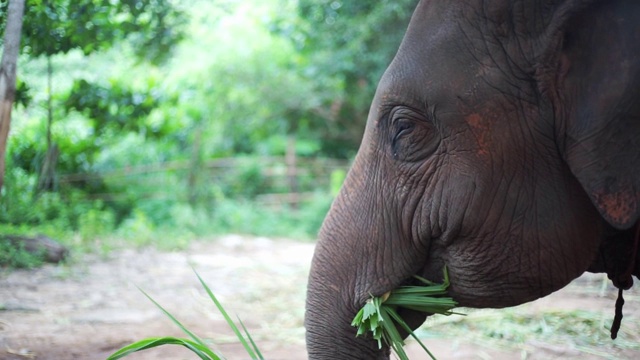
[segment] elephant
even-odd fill
[[[508,308],[549,295],[587,271],[606,272],[616,286],[627,290],[640,273],[638,241],[640,228],[640,2],[629,0],[590,1],[574,0],[421,0],[417,5],[397,53],[382,76],[373,99],[360,146],[344,182],[320,228],[308,279],[305,318],[307,349],[310,359],[388,359],[391,351],[368,336],[356,337],[356,329],[350,325],[352,318],[371,296],[380,296],[400,286],[414,284],[414,274],[439,283],[443,278],[443,269],[446,265],[451,283],[447,293],[463,308]],[[424,322],[427,315],[400,308],[400,316],[414,329]]]

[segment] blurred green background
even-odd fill
[[[196,239],[218,238],[222,234],[241,234],[313,240],[357,150],[377,83],[397,50],[417,0],[27,0],[18,65],[18,89],[7,146],[4,186],[0,191],[0,269],[41,265],[42,258],[16,247],[7,236],[37,237],[41,233],[64,244],[78,258],[93,259],[123,248],[155,247],[163,250],[186,249]],[[503,311],[471,312],[468,317],[444,318],[419,333],[423,337],[443,337],[442,348],[449,351],[466,342],[518,349],[505,358],[549,358],[574,354],[581,359],[590,354],[612,359],[639,351],[637,313],[628,304],[621,339],[611,343],[607,329],[612,319],[616,291],[606,287],[607,277],[582,279],[564,295],[549,299],[545,306]],[[259,274],[238,271],[240,277],[257,280],[268,295],[261,299],[256,289],[236,304],[245,304],[253,317],[262,314],[280,329],[302,329],[305,274],[279,282]],[[274,307],[294,320],[285,324],[269,310],[255,310],[260,302]],[[0,42],[4,40],[8,0],[0,0]],[[59,321],[44,310],[47,320],[32,314],[39,325]],[[65,279],[73,271],[61,266],[56,276]],[[493,358],[473,346],[474,358]],[[636,294],[625,295],[629,304],[640,301]],[[79,307],[89,312],[104,308],[102,300],[93,308]],[[75,292],[57,297],[84,299]],[[182,291],[185,287],[163,286],[168,291]],[[162,266],[181,275],[185,270]],[[15,317],[23,324],[26,312]],[[301,330],[292,337],[302,340]]]
[[[7,168],[0,200],[0,234],[47,235],[75,249],[106,251],[116,247],[153,245],[165,248],[181,248],[192,239],[222,233],[239,233],[313,240],[358,148],[376,83],[398,48],[416,0],[390,1],[264,0],[259,1],[199,0],[27,0],[18,68],[18,90],[7,147]],[[4,35],[7,1],[0,1],[0,29]]]

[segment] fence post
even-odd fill
[[[191,158],[189,162],[189,166],[187,182],[187,199],[192,208],[195,208],[199,203],[200,198],[199,196],[201,183],[200,182],[202,167],[202,143],[201,139],[202,135],[202,126],[198,123],[195,128],[193,141]]]
[[[287,174],[289,186],[289,190],[291,194],[290,200],[292,209],[297,210],[299,205],[298,186],[297,174],[296,143],[296,139],[295,135],[289,135],[287,141],[287,145],[285,157],[285,161],[287,166]]]

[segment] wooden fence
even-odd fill
[[[335,159],[279,156],[281,157],[240,157],[212,159],[195,164],[187,160],[131,166],[106,171],[91,173],[65,174],[59,175],[57,181],[59,187],[76,186],[82,183],[101,182],[108,184],[109,193],[92,194],[92,198],[108,202],[129,199],[133,196],[136,200],[151,199],[164,199],[180,197],[191,202],[201,189],[222,184],[228,185],[237,179],[237,186],[258,188],[251,198],[261,203],[276,206],[287,204],[295,206],[308,198],[319,189],[329,190],[331,186],[331,174],[337,171],[347,173],[349,161]],[[136,187],[135,195],[125,190]],[[113,191],[121,188],[126,191]]]

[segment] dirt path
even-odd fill
[[[151,250],[113,252],[107,259],[89,255],[66,266],[46,266],[38,270],[0,273],[0,359],[15,360],[34,359],[104,359],[115,350],[133,341],[152,336],[184,335],[137,290],[137,284],[199,336],[214,340],[219,350],[230,360],[247,358],[220,315],[213,307],[199,285],[191,267],[196,269],[229,311],[240,315],[267,359],[297,360],[305,359],[303,319],[305,285],[313,244],[283,240],[227,236],[218,239],[193,243],[188,250],[180,252],[162,252]],[[631,345],[622,347],[604,340],[601,353],[584,352],[574,345],[560,345],[537,339],[535,332],[525,345],[513,347],[484,343],[475,336],[459,336],[460,332],[456,329],[456,335],[429,333],[428,346],[441,359],[597,359],[608,358],[631,359],[640,358],[640,352]],[[551,308],[566,311],[591,309],[603,312],[603,318],[610,319],[615,299],[600,293],[601,277],[591,275],[580,279],[561,291],[551,296],[518,308],[518,313],[534,313]],[[165,347],[132,355],[127,359],[194,359],[194,355],[179,347]],[[637,324],[640,317],[640,296],[637,291],[628,295],[623,325]],[[464,324],[449,324],[444,326],[467,326],[482,317],[502,316],[500,312],[473,312]],[[408,347],[412,359],[426,359],[425,355],[412,343]],[[480,330],[469,329],[468,335],[475,334]],[[631,341],[638,341],[630,333]]]

